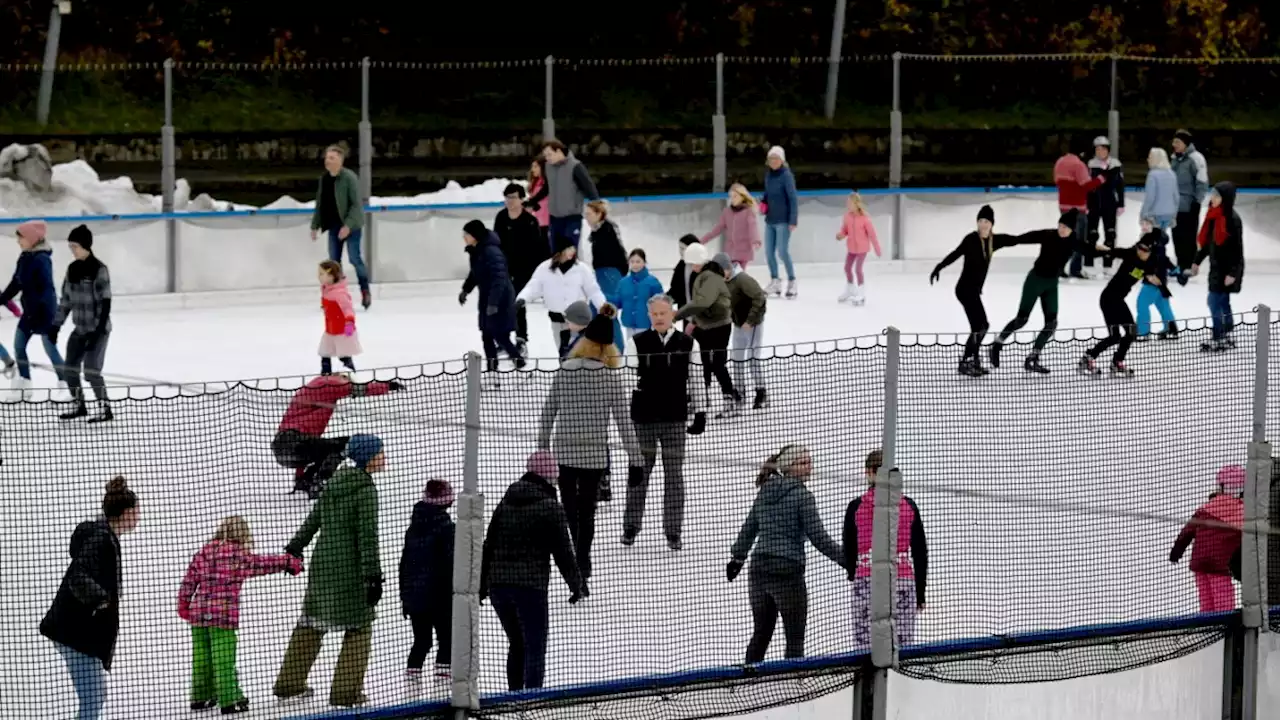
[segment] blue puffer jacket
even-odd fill
[[[470,272],[463,286],[463,293],[469,293],[474,288],[479,288],[479,329],[499,337],[516,329],[515,294],[498,236],[487,230],[477,245],[465,248],[469,256]]]
[[[766,223],[772,225],[796,225],[798,218],[798,197],[794,177],[789,167],[784,165],[777,170],[767,169],[765,177],[764,200],[767,204]]]
[[[58,304],[53,278],[52,249],[47,240],[42,240],[31,249],[20,253],[11,282],[0,296],[1,306],[20,294],[23,314],[19,321],[19,328],[31,334],[46,334],[52,330]]]
[[[621,320],[624,327],[639,330],[647,330],[652,328],[647,309],[649,299],[664,292],[661,282],[651,274],[646,267],[639,271],[630,273],[619,281],[615,292],[609,299],[621,310]]]

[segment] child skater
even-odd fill
[[[585,210],[585,218],[591,230],[588,240],[591,246],[592,262],[597,282],[606,298],[616,295],[618,283],[629,273],[629,258],[621,241],[616,224],[608,219],[608,206],[605,200],[595,200],[587,203]],[[615,318],[614,325],[615,345],[621,354],[625,352],[625,339],[620,321]]]
[[[360,354],[362,350],[356,332],[354,306],[340,263],[330,260],[325,260],[319,264],[318,276],[321,284],[322,304],[325,324],[318,350],[321,360],[321,373],[326,376],[332,373],[331,357],[337,356],[348,370],[355,371],[353,356]]]
[[[715,226],[699,239],[705,244],[723,232],[724,236],[724,251],[731,259],[733,263],[745,270],[754,258],[754,252],[762,247],[757,202],[742,184],[736,183],[729,188],[729,204],[723,211]]]
[[[628,258],[630,273],[619,282],[615,292],[610,299],[621,312],[621,323],[628,339],[633,338],[636,333],[650,329],[651,323],[648,312],[648,303],[649,299],[664,292],[661,282],[647,270],[647,258],[644,250],[637,248],[631,251]]]
[[[406,533],[399,569],[400,595],[403,615],[410,620],[414,639],[408,658],[406,675],[412,680],[420,679],[426,657],[432,646],[433,630],[438,642],[434,675],[442,680],[450,678],[453,558],[455,525],[448,512],[455,499],[454,490],[447,481],[432,479],[427,482],[421,498],[414,506],[411,521]]]
[[[240,689],[236,668],[237,632],[239,620],[240,593],[244,581],[252,577],[281,572],[296,576],[302,571],[302,559],[286,554],[269,556],[252,554],[253,541],[247,521],[238,516],[230,516],[222,521],[214,537],[191,560],[178,594],[178,615],[191,626],[193,646],[191,710],[200,710],[220,706],[223,714],[245,713],[250,705]]]
[[[1149,341],[1151,306],[1155,306],[1160,315],[1164,329],[1157,332],[1160,340],[1176,340],[1178,336],[1175,316],[1170,302],[1169,279],[1174,276],[1184,287],[1187,279],[1168,258],[1167,250],[1168,238],[1154,218],[1147,217],[1141,221],[1142,237],[1153,248],[1147,275],[1153,276],[1158,283],[1145,276],[1137,298],[1137,341]]]
[[[0,305],[8,305],[18,294],[22,295],[23,312],[15,332],[14,351],[18,373],[11,395],[12,400],[30,399],[31,368],[28,361],[27,346],[33,334],[42,336],[44,349],[61,387],[65,388],[60,369],[64,363],[56,342],[56,331],[53,326],[58,304],[52,270],[52,248],[46,237],[47,227],[43,221],[35,220],[20,224],[16,231],[20,252],[11,281],[0,295]],[[11,363],[6,356],[5,360],[6,370]]]
[[[1122,259],[1119,268],[1104,288],[1100,296],[1100,306],[1109,335],[1098,342],[1082,356],[1077,366],[1080,373],[1096,375],[1100,373],[1095,361],[1103,351],[1113,346],[1118,346],[1111,360],[1111,374],[1126,376],[1134,373],[1125,364],[1125,357],[1135,337],[1135,324],[1133,315],[1128,306],[1126,298],[1133,286],[1143,279],[1154,285],[1167,297],[1169,292],[1162,281],[1152,273],[1153,245],[1154,239],[1149,235],[1144,237],[1132,248],[1107,250],[1106,246],[1097,246],[1099,253],[1109,257]]]
[[[565,309],[576,300],[584,300],[599,308],[606,304],[606,299],[597,282],[594,272],[578,261],[576,248],[571,239],[562,237],[556,240],[557,246],[556,254],[539,265],[527,284],[518,294],[516,299],[517,307],[522,306],[527,302],[541,298],[550,318],[555,348],[563,347],[568,341],[569,331],[565,324]]]
[[[1194,542],[1190,564],[1198,590],[1201,612],[1219,612],[1235,610],[1236,604],[1232,577],[1235,572],[1232,567],[1241,546],[1244,505],[1242,498],[1245,482],[1245,470],[1239,465],[1222,466],[1217,475],[1217,487],[1203,506],[1199,508],[1177,537],[1169,557],[1171,563],[1177,563],[1189,545]]]
[[[878,258],[882,255],[875,228],[857,191],[850,194],[847,203],[848,210],[844,217],[841,228],[835,239],[846,241],[847,253],[844,266],[847,283],[845,292],[838,298],[839,302],[851,301],[854,306],[861,306],[865,304],[865,283],[863,271],[863,265],[869,250],[874,249]]]

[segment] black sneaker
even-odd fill
[[[200,711],[217,707],[217,702],[214,698],[202,701],[194,702],[190,703],[190,709],[193,711]]]
[[[634,545],[638,533],[630,531],[625,531],[620,540],[621,544],[628,547]]]
[[[673,535],[668,535],[667,540],[668,548],[674,551],[679,551],[684,547],[679,536]]]
[[[758,388],[755,392],[755,396],[753,404],[753,409],[757,410],[767,408],[769,403],[766,390],[763,388]]]

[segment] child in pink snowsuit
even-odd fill
[[[724,232],[723,251],[729,256],[732,262],[744,270],[753,259],[755,250],[762,246],[756,201],[742,184],[736,183],[729,188],[729,204],[723,211],[715,226],[699,239],[705,244]]]
[[[873,249],[879,258],[882,254],[875,228],[858,193],[854,192],[849,197],[847,205],[848,209],[836,238],[836,240],[846,240],[847,252],[844,268],[847,282],[846,291],[839,297],[838,302],[852,301],[854,305],[863,305],[865,301],[865,280],[863,272],[863,265],[869,251]]]
[[[1189,545],[1194,542],[1190,567],[1195,576],[1201,612],[1232,611],[1236,606],[1235,589],[1232,582],[1234,557],[1241,547],[1244,506],[1242,498],[1245,482],[1245,470],[1236,464],[1220,468],[1217,477],[1217,489],[1180,532],[1170,554],[1170,562],[1177,563]]]
[[[863,495],[850,503],[846,511],[843,528],[843,548],[849,580],[853,582],[854,650],[871,650],[871,618],[870,614],[872,533],[875,502],[875,488],[871,484],[883,463],[883,452],[875,449],[865,458],[865,474],[869,487]],[[899,648],[912,642],[918,612],[924,609],[928,567],[927,543],[922,520],[918,508],[913,500],[903,495],[900,501],[896,540],[897,570],[894,591],[896,639]]]
[[[290,555],[265,556],[252,554],[252,539],[247,521],[237,515],[223,520],[214,538],[201,549],[191,561],[178,593],[178,615],[191,625],[193,648],[191,709],[198,710],[221,706],[223,715],[248,711],[248,702],[240,689],[235,665],[241,588],[247,578],[285,571],[295,576],[302,571],[301,559]]]

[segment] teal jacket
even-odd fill
[[[364,213],[360,195],[358,175],[349,169],[343,168],[336,178],[334,186],[338,213],[343,221],[343,225],[351,230],[361,229],[363,225]],[[321,230],[321,200],[320,196],[324,189],[324,175],[319,180],[314,210],[311,221],[311,230]]]

